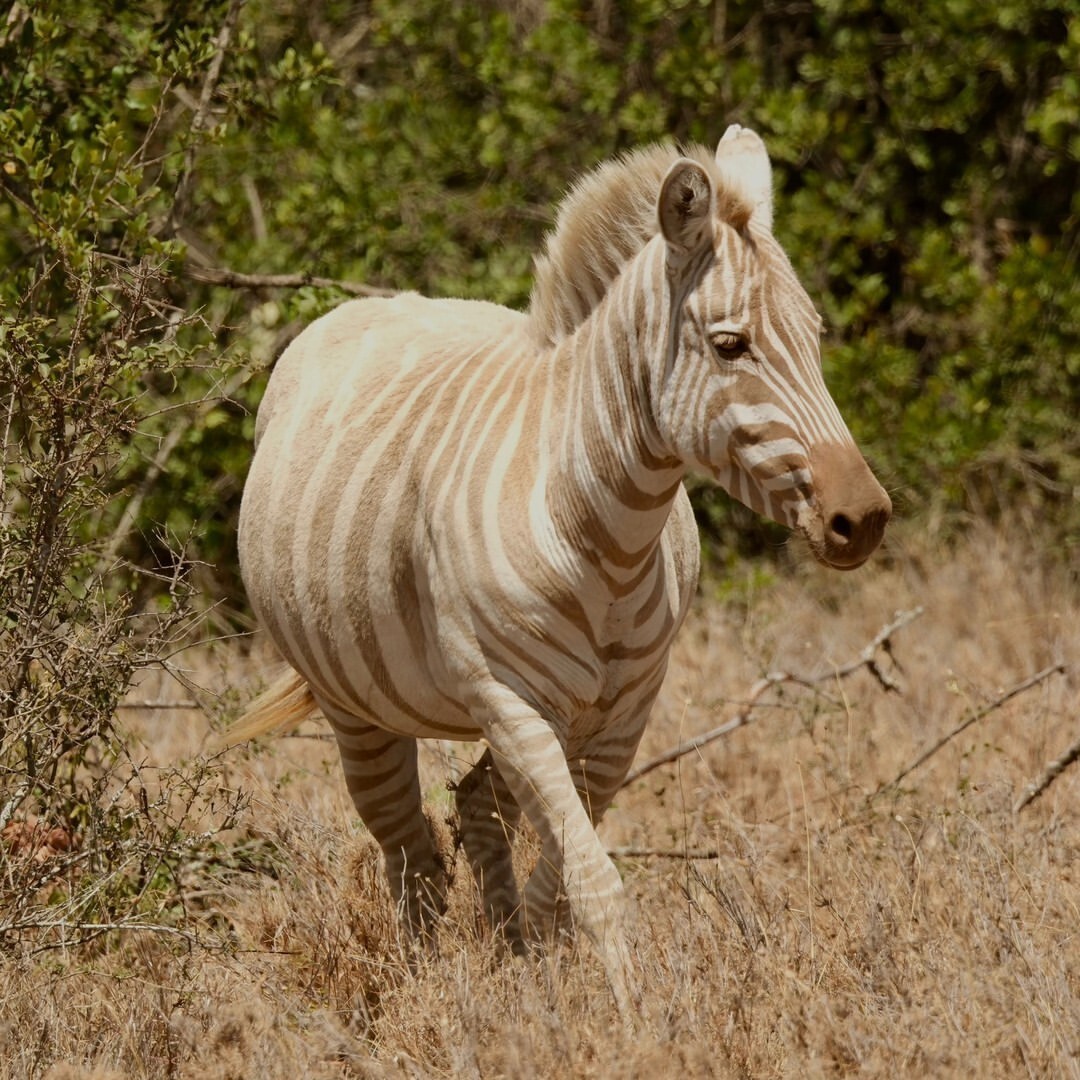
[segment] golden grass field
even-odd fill
[[[1080,584],[1065,554],[1036,550],[1030,533],[1009,538],[979,528],[950,552],[894,528],[884,553],[856,574],[838,575],[801,561],[771,581],[748,565],[723,584],[707,583],[675,650],[664,694],[638,756],[639,764],[734,715],[759,676],[776,671],[825,678],[813,688],[785,683],[759,696],[746,726],[629,784],[601,827],[618,859],[632,904],[632,939],[645,1013],[632,1036],[621,1027],[590,948],[565,946],[535,962],[503,960],[478,928],[472,882],[462,855],[435,951],[410,960],[383,890],[377,858],[352,813],[331,745],[312,722],[298,736],[227,752],[218,783],[251,796],[215,867],[195,862],[186,870],[182,913],[168,922],[186,933],[118,931],[73,950],[15,950],[0,957],[0,1078],[79,1078],[522,1077],[1080,1077],[1080,762],[1018,815],[1012,805],[1027,783],[1080,737]],[[268,658],[233,645],[192,649],[183,662],[217,717],[254,692]],[[199,710],[123,711],[144,744],[147,763],[174,764],[209,747],[212,721]],[[926,609],[874,655],[900,692],[888,692],[865,667],[843,679],[827,677],[858,654],[900,609]],[[889,782],[933,743],[1019,681],[1056,662],[1068,667],[979,718],[893,788]],[[451,811],[444,771],[460,770],[475,748],[438,746],[426,752],[432,815],[440,821]],[[135,690],[133,702],[190,697],[190,691],[155,673]],[[210,827],[213,808],[186,827]],[[215,704],[211,691],[239,690]]]

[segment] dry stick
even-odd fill
[[[328,278],[306,273],[280,274],[249,274],[228,269],[193,265],[188,264],[186,271],[191,277],[208,283],[237,288],[298,288],[306,286],[322,288],[336,288],[350,295],[364,297],[389,297],[397,295],[397,291],[357,282]]]
[[[941,738],[904,769],[889,783],[882,786],[875,795],[895,787],[912,772],[920,767],[955,737],[973,724],[1020,694],[1044,681],[1053,674],[1064,673],[1066,669],[1064,664],[1058,663],[1042,670],[1012,687],[984,706],[974,712],[965,720]]]
[[[194,700],[178,700],[176,701],[137,701],[121,702],[117,704],[117,709],[134,710],[201,710],[202,706]]]
[[[0,831],[5,827],[25,797],[32,789],[33,785],[27,780],[22,783],[0,809]]]
[[[1021,796],[1014,805],[1013,809],[1014,813],[1018,813],[1041,795],[1060,774],[1069,766],[1080,759],[1080,739],[1068,748],[1063,755],[1048,765],[1038,779],[1027,786]]]
[[[143,503],[166,468],[172,454],[194,425],[222,402],[228,400],[250,377],[250,372],[242,371],[235,374],[221,389],[220,393],[197,402],[187,417],[175,424],[160,445],[138,488],[127,503],[108,545],[98,563],[104,569],[111,568],[124,544],[135,529]]]
[[[795,677],[785,672],[774,672],[757,681],[751,689],[743,706],[739,713],[727,722],[679,745],[634,769],[625,778],[621,786],[624,787],[662,766],[672,762],[749,723],[751,713],[758,700],[764,692],[773,686],[789,681],[793,681]]]
[[[782,671],[769,673],[753,685],[742,708],[736,716],[717,727],[685,742],[631,770],[620,787],[624,787],[659,767],[672,762],[749,723],[752,712],[760,697],[772,687],[786,683],[793,683],[809,687],[824,682],[844,678],[865,667],[887,691],[898,691],[898,686],[877,664],[877,651],[882,648],[889,650],[891,636],[923,614],[924,608],[920,606],[913,609],[898,612],[894,620],[882,628],[853,660],[820,676],[805,677]]]
[[[613,858],[658,858],[700,860],[711,860],[720,858],[720,852],[716,849],[698,849],[680,850],[663,848],[626,846],[607,849],[607,854]]]
[[[899,686],[881,670],[877,663],[876,655],[879,648],[889,652],[891,648],[891,637],[899,630],[905,627],[923,614],[925,609],[921,605],[911,609],[898,612],[893,621],[882,628],[853,661],[821,676],[805,680],[794,680],[808,684],[817,683],[849,676],[865,666],[887,691],[899,692]]]
[[[177,182],[167,222],[168,232],[175,232],[181,219],[185,216],[194,175],[197,138],[206,127],[210,104],[220,78],[223,64],[244,0],[232,0],[222,25],[215,40],[215,49],[192,121],[190,131],[190,142],[187,148],[180,176]]]

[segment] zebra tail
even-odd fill
[[[283,734],[296,728],[318,708],[307,680],[293,669],[289,668],[272,682],[266,690],[252,701],[240,718],[223,733],[221,739],[222,745],[232,745],[262,736]]]

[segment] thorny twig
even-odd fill
[[[1020,682],[968,716],[965,720],[941,738],[906,767],[889,783],[880,788],[877,794],[895,787],[912,772],[920,767],[956,736],[973,724],[1023,692],[1041,683],[1054,674],[1062,673],[1066,670],[1064,664],[1059,663],[1050,666]]]
[[[1041,795],[1064,770],[1080,758],[1080,740],[1077,740],[1058,758],[1048,764],[1039,778],[1028,785],[1015,803],[1013,809],[1014,813],[1018,813]]]
[[[898,692],[899,686],[884,672],[876,660],[879,650],[890,650],[891,636],[923,614],[924,608],[920,607],[898,612],[893,621],[883,627],[852,661],[818,676],[806,677],[783,671],[768,673],[752,686],[742,707],[736,716],[717,727],[682,743],[632,770],[622,783],[624,787],[659,767],[672,762],[749,723],[754,709],[762,695],[775,686],[791,683],[809,687],[825,682],[845,678],[864,668],[872,674],[886,691]]]

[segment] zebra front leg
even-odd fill
[[[578,795],[594,827],[598,825],[619,790],[632,764],[652,706],[652,698],[629,716],[614,720],[571,753],[569,767]],[[564,927],[567,915],[566,896],[557,852],[544,850],[527,883],[524,892],[524,909],[530,933],[550,938]]]
[[[495,764],[489,748],[459,783],[455,793],[461,839],[480,892],[484,913],[493,931],[502,935],[514,953],[524,952],[519,916],[520,900],[512,866],[512,847],[521,811]]]
[[[382,850],[391,893],[411,936],[425,936],[445,907],[445,871],[436,851],[429,826],[423,813],[417,766],[417,747],[415,739],[395,735],[320,701],[320,707],[334,728],[349,793],[360,816]]]
[[[533,941],[549,941],[554,939],[561,930],[571,930],[567,892],[564,887],[561,853],[555,845],[544,844],[536,865],[530,874],[523,893],[522,911],[526,934]]]
[[[571,777],[561,741],[554,727],[518,696],[502,686],[484,691],[481,721],[497,767],[515,799],[534,826],[553,863],[561,866],[567,900],[575,926],[585,933],[600,955],[618,1011],[628,1021],[632,1014],[632,971],[623,929],[623,888],[619,873],[603,849]]]

